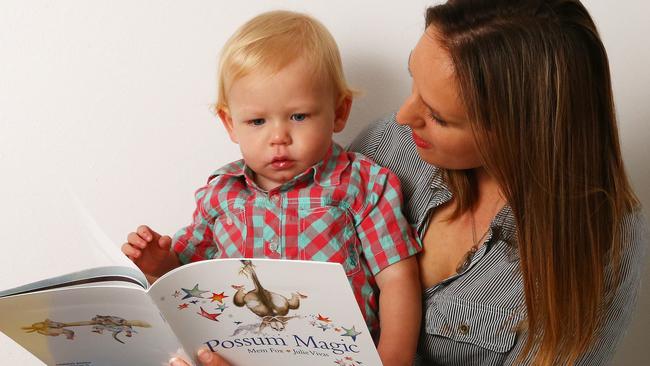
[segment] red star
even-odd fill
[[[181,310],[187,308],[189,305],[186,303],[184,303],[178,306],[178,310]]]
[[[212,298],[211,296],[211,301],[213,302],[217,301],[221,303],[222,303],[224,298],[229,297],[226,295],[224,295],[224,292],[222,292],[219,294],[213,293]]]
[[[330,317],[325,317],[320,314],[318,314],[318,316],[317,320],[327,323],[328,323],[332,321],[328,318]]]
[[[201,312],[196,314],[202,315],[201,316],[214,321],[218,321],[217,317],[222,314],[217,313],[211,314],[207,312],[201,307],[200,308]]]

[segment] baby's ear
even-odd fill
[[[352,100],[352,96],[344,96],[337,106],[335,111],[334,132],[341,132],[344,128],[346,124],[351,110]]]
[[[228,109],[223,107],[217,109],[217,113],[227,131],[228,134],[230,138],[234,143],[238,143],[238,140],[234,131],[232,118]]]

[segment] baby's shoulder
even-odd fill
[[[394,176],[393,172],[389,169],[377,163],[369,157],[359,152],[348,151],[349,165],[350,169],[349,174],[356,177],[362,181],[367,183],[372,182],[385,182],[390,178]]]

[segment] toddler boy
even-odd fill
[[[158,234],[145,226],[130,234],[122,249],[149,277],[155,278],[184,263],[213,258],[271,258],[341,262],[346,272],[356,298],[371,332],[376,335],[381,327],[378,350],[385,365],[411,364],[418,335],[421,297],[416,260],[413,256],[421,249],[401,211],[401,196],[398,177],[359,154],[348,152],[332,141],[333,133],[343,130],[349,115],[353,94],[346,83],[336,42],[322,24],[306,15],[285,11],[274,11],[257,16],[242,26],[225,44],[220,61],[219,93],[216,110],[232,141],[238,144],[244,158],[218,169],[196,193],[197,206],[191,223],[176,233],[173,239]]]

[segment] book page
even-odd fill
[[[39,202],[38,213],[29,205],[15,208],[12,222],[3,223],[3,255],[5,259],[0,267],[0,296],[46,287],[64,282],[95,277],[117,275],[129,277],[147,287],[147,282],[141,271],[120,252],[118,244],[111,241],[96,222],[75,194],[69,190],[55,185],[46,185],[42,190],[34,193],[30,200]]]
[[[123,285],[112,283],[87,285],[0,298],[0,320],[0,330],[48,365],[73,366],[148,365],[156,366],[165,365],[172,356],[187,357],[177,339],[145,291],[136,285],[130,284]]]
[[[245,261],[234,259],[222,259],[197,262],[183,266],[161,277],[148,291],[188,352],[192,352],[202,346],[207,346],[238,366],[253,365],[322,365],[339,366],[382,365],[343,269],[339,264],[316,262],[254,259]]]

